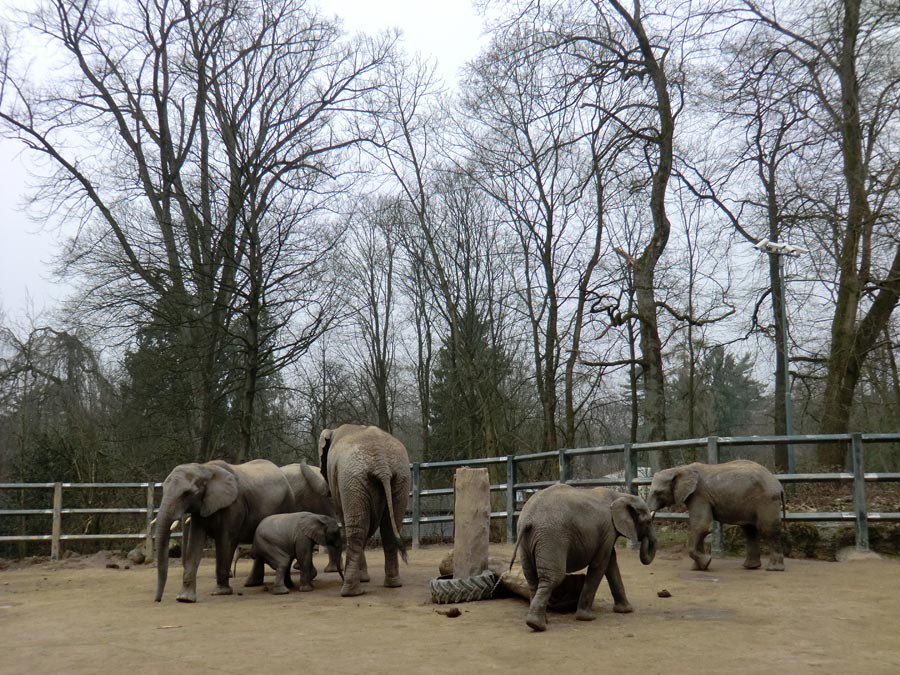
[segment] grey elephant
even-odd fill
[[[633,610],[627,599],[618,566],[614,544],[619,535],[640,543],[640,559],[643,564],[650,564],[656,555],[656,537],[649,509],[640,497],[603,488],[582,489],[558,483],[533,495],[525,504],[519,518],[519,533],[513,557],[521,550],[522,568],[532,596],[525,623],[535,631],[546,630],[546,609],[552,593],[564,580],[567,574],[588,567],[577,605],[576,619],[588,621],[595,618],[592,607],[600,581],[605,575],[614,601],[614,612],[627,614]]]
[[[326,429],[321,432],[319,440],[320,465],[331,492],[339,518],[343,525],[346,544],[346,561],[341,595],[347,597],[364,593],[361,583],[369,580],[364,551],[367,539],[379,529],[385,558],[384,587],[400,587],[398,553],[407,561],[406,549],[400,533],[407,505],[411,480],[408,454],[403,444],[392,435],[376,427],[345,424],[335,429]]]
[[[339,525],[335,518],[305,511],[267,516],[258,526],[253,540],[254,572],[251,576],[262,578],[266,563],[275,569],[275,579],[270,593],[285,594],[294,586],[290,574],[291,563],[295,560],[299,563],[299,591],[313,591],[312,582],[316,575],[313,563],[313,546],[317,544],[327,549],[331,558],[338,560],[338,573],[343,577],[340,565],[342,541]]]
[[[217,588],[213,595],[232,594],[229,582],[229,568],[238,544],[251,544],[258,524],[267,516],[292,511],[294,502],[294,494],[284,474],[278,466],[267,460],[257,459],[242,464],[232,465],[220,460],[203,463],[192,463],[176,466],[164,481],[162,498],[156,522],[157,550],[157,587],[155,601],[161,601],[167,580],[170,530],[173,523],[187,514],[191,516],[190,525],[185,528],[182,557],[183,571],[182,589],[176,599],[181,602],[196,602],[196,575],[207,536],[214,539],[216,551],[216,572]]]
[[[704,539],[710,531],[713,522],[741,525],[746,539],[746,556],[743,566],[748,569],[760,568],[760,537],[768,540],[771,549],[767,570],[784,571],[784,564],[781,537],[782,518],[784,514],[784,491],[779,481],[763,466],[750,460],[736,460],[727,463],[712,465],[699,462],[663,470],[654,474],[649,491],[648,505],[652,512],[673,505],[685,504],[689,514],[689,554],[694,562],[694,569],[707,571],[712,557],[705,552]]]

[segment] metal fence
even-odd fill
[[[849,451],[851,468],[850,472],[776,474],[781,483],[837,482],[850,485],[853,511],[807,512],[787,512],[788,521],[853,522],[858,550],[869,549],[868,522],[900,521],[900,503],[896,511],[870,512],[867,507],[867,482],[900,482],[900,472],[865,472],[865,448],[874,444],[888,444],[890,457],[900,458],[900,434],[854,434],[790,436],[715,437],[652,443],[623,444],[518,455],[444,462],[417,462],[411,464],[412,479],[410,507],[403,523],[410,524],[413,548],[418,548],[423,539],[423,525],[452,522],[452,476],[437,487],[423,488],[429,473],[461,467],[487,467],[506,479],[489,486],[504,508],[492,511],[491,519],[504,519],[506,542],[513,543],[516,537],[516,521],[524,494],[560,482],[581,486],[610,486],[634,493],[651,482],[650,476],[638,476],[639,455],[678,450],[705,451],[705,462],[719,464],[723,449],[740,448],[742,457],[751,458],[761,450],[775,447],[830,443],[845,444]],[[143,540],[148,557],[153,554],[151,523],[157,510],[156,491],[162,483],[0,483],[0,494],[12,490],[53,490],[50,508],[0,510],[0,543],[50,541],[52,559],[59,558],[62,542],[85,540]],[[63,534],[62,517],[71,514],[105,514],[143,514],[143,527],[132,533]],[[119,488],[141,490],[142,506],[118,508],[64,508],[64,490]],[[597,477],[576,477],[571,469],[578,458],[612,456],[625,467],[618,475]],[[52,516],[51,533],[38,535],[4,534],[9,528],[2,525],[8,517]],[[516,478],[530,465],[541,463],[540,480],[520,481]],[[713,533],[713,554],[722,555],[721,532],[716,528]],[[656,518],[672,520],[687,519],[687,513],[660,513]],[[436,499],[444,503],[438,508],[427,505]]]

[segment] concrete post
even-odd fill
[[[456,470],[454,480],[454,533],[453,574],[454,578],[466,578],[480,574],[487,568],[490,533],[490,480],[487,468],[475,468],[461,467]]]

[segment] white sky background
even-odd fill
[[[61,233],[29,218],[25,206],[28,178],[28,155],[21,152],[21,144],[0,138],[0,315],[2,323],[24,325],[31,319],[36,321],[57,306],[67,293],[66,285],[54,283],[51,273],[51,262],[59,248]],[[420,0],[317,0],[324,13],[340,16],[348,33],[366,32],[371,33],[396,27],[403,31],[403,40],[407,51],[436,59],[439,73],[449,86],[454,86],[461,66],[476,56],[482,43],[481,22],[469,0],[444,0],[440,2],[424,2]],[[0,0],[2,6],[12,0]]]

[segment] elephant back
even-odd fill
[[[319,469],[303,463],[293,463],[280,468],[287,479],[293,494],[293,502],[292,511],[298,512],[303,511],[334,517],[335,511],[328,485]]]

